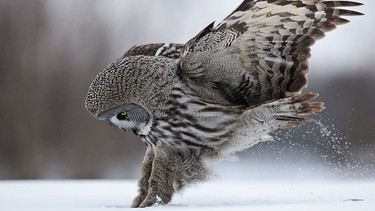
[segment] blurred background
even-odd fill
[[[0,179],[90,179],[94,178],[133,179],[138,177],[145,147],[135,136],[110,127],[92,117],[84,108],[84,102],[89,85],[97,73],[135,44],[158,42],[173,42],[184,43],[212,21],[221,21],[240,4],[242,0],[181,0],[177,1],[165,0],[90,0],[0,0],[0,42],[2,49],[0,53]],[[367,5],[355,9],[367,15],[359,17],[349,17],[351,22],[330,33],[313,47],[310,63],[309,87],[305,91],[320,92],[320,100],[325,102],[327,109],[302,127],[288,131],[275,132],[275,141],[260,144],[239,154],[240,162],[225,161],[217,166],[218,174],[225,178],[274,178],[316,178],[320,177],[354,179],[375,178],[375,69],[375,29],[374,0],[360,0]]]

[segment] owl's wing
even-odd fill
[[[181,53],[184,47],[184,44],[168,43],[151,43],[153,44],[138,45],[134,46],[127,51],[121,58],[124,58],[130,56],[142,55],[149,56],[163,56],[169,58],[176,59],[180,58]]]
[[[207,27],[185,45],[181,60],[181,70],[180,77],[191,89],[203,98],[210,101],[238,105],[254,105],[267,101],[295,95],[307,85],[308,61],[310,54],[310,48],[318,38],[323,38],[326,32],[332,30],[338,25],[350,22],[340,16],[355,15],[362,15],[361,13],[339,8],[363,5],[355,2],[344,1],[301,0],[245,0],[238,8],[216,27],[212,24]]]

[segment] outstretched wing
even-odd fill
[[[361,13],[345,9],[339,7],[359,6],[363,4],[347,1],[295,0],[245,0],[240,6],[221,23],[215,28],[212,23],[186,44],[181,60],[181,72],[180,76],[192,90],[206,100],[226,104],[243,105],[247,106],[298,94],[307,85],[308,61],[310,54],[310,48],[318,38],[323,38],[326,32],[332,30],[338,25],[350,22],[341,16],[354,15],[362,15]]]
[[[134,46],[127,51],[122,57],[123,58],[130,56],[142,55],[149,56],[162,56],[170,58],[176,59],[180,58],[181,53],[184,47],[184,44],[168,43],[153,43],[151,44],[139,45]]]

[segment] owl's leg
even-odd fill
[[[162,204],[166,204],[170,202],[173,194],[175,190],[174,191],[173,185],[175,178],[175,171],[174,171],[176,164],[174,161],[176,161],[176,155],[174,151],[170,149],[166,146],[162,147],[154,147],[154,151],[155,155],[152,165],[152,170],[148,182],[148,192],[146,197],[138,207],[147,207],[152,205],[158,202]]]
[[[131,207],[135,208],[139,206],[146,197],[148,192],[149,184],[149,179],[151,174],[153,161],[155,156],[154,153],[153,149],[150,147],[148,147],[142,164],[141,171],[141,177],[138,182],[138,194],[133,201]]]
[[[186,148],[180,152],[180,161],[176,161],[175,163],[178,163],[177,169],[176,178],[173,185],[176,191],[182,190],[185,186],[190,184],[199,182],[204,181],[211,175],[211,171],[207,167],[203,161],[202,157],[204,149],[192,148]]]

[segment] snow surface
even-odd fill
[[[197,211],[220,210],[280,211],[285,210],[291,211],[312,210],[336,210],[345,211],[350,210],[375,211],[375,181],[311,181],[307,182],[297,181],[248,181],[244,180],[230,181],[217,180],[191,186],[182,193],[175,195],[171,203],[166,206],[155,206],[145,209],[160,210],[193,210]],[[135,210],[128,207],[136,193],[136,181],[132,180],[119,181],[109,180],[95,180],[31,181],[0,181],[0,211],[17,210],[79,210]]]

